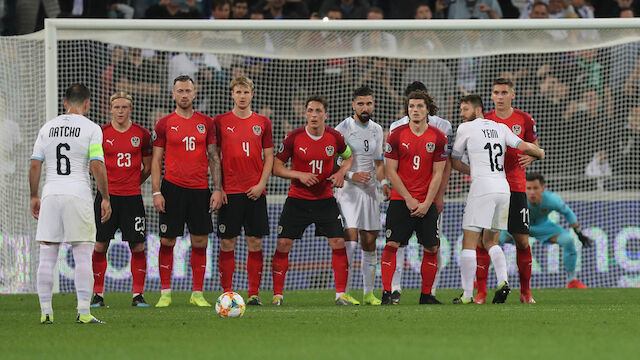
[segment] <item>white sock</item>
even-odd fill
[[[504,282],[507,282],[508,278],[507,271],[506,260],[502,249],[499,245],[495,245],[490,248],[488,252],[495,270],[498,286]]]
[[[77,306],[78,313],[81,315],[90,315],[90,302],[92,293],[93,285],[92,255],[94,246],[92,243],[79,243],[72,246],[74,262],[75,262],[75,270],[74,274],[78,305]]]
[[[396,269],[393,276],[392,281],[392,292],[397,291],[402,292],[401,284],[403,268],[404,268],[405,256],[406,247],[398,247],[396,254]]]
[[[441,256],[441,252],[439,248],[437,252],[438,269],[433,283],[432,288],[431,294],[436,297],[436,291],[439,284],[441,274],[440,269],[442,261]]]
[[[161,292],[161,294],[166,294],[167,292],[170,296],[171,292],[171,289],[162,289]]]
[[[475,276],[477,264],[476,257],[476,251],[471,249],[463,249],[461,253],[460,263],[461,271],[461,275],[462,287],[464,292],[463,297],[467,299],[473,297],[473,284]]]
[[[54,268],[57,261],[59,246],[59,244],[51,245],[45,245],[41,244],[40,247],[39,264],[37,272],[37,289],[42,315],[53,314],[52,305],[52,295],[54,279]]]
[[[336,300],[340,297],[346,294],[343,292],[336,292],[335,298]]]
[[[574,271],[570,271],[572,272],[567,271],[567,283],[569,283],[575,279],[577,279],[576,272]]]
[[[354,241],[345,241],[345,248],[348,260],[348,264],[349,274],[347,281],[346,291],[348,292],[351,286],[352,282],[352,276],[353,278],[355,272],[351,270],[355,269],[354,268],[353,264],[354,266],[355,251],[358,245],[358,242]]]
[[[363,277],[363,294],[371,293],[374,289],[376,273],[377,262],[377,258],[376,251],[366,251],[362,250],[362,254],[361,269]]]

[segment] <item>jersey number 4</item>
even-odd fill
[[[489,159],[490,163],[491,171],[504,171],[504,166],[500,165],[498,158],[503,155],[503,149],[501,145],[497,143],[493,144],[493,150],[497,150],[498,151],[494,156],[491,143],[486,143],[484,149],[487,149],[489,153]]]

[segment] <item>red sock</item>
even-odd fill
[[[437,252],[432,253],[425,250],[423,250],[423,257],[421,265],[422,289],[422,293],[427,294],[431,293],[433,283],[435,279],[438,268]]]
[[[384,291],[391,291],[391,286],[393,277],[396,267],[396,256],[397,248],[387,245],[386,245],[383,252],[381,260],[381,268],[383,288]]]
[[[220,284],[224,292],[232,291],[232,286],[233,278],[235,267],[235,261],[234,250],[226,251],[220,250],[219,255],[219,260],[218,264],[220,276]]]
[[[146,254],[144,250],[137,252],[132,252],[131,261],[131,269],[133,285],[133,294],[138,293],[142,294],[144,292],[144,288],[146,276],[146,269],[147,265],[146,258]]]
[[[173,259],[173,246],[168,246],[161,244],[159,254],[159,273],[161,281],[161,289],[164,290],[171,289],[171,282]]]
[[[248,296],[258,295],[259,291],[259,287],[261,282],[262,271],[263,265],[263,254],[261,249],[257,251],[248,251],[247,268],[249,287],[248,292]]]
[[[272,265],[273,271],[273,289],[274,295],[282,295],[285,281],[286,273],[288,269],[289,265],[288,252],[281,252],[276,250],[274,254]]]
[[[94,250],[92,258],[93,271],[94,281],[94,293],[99,294],[104,293],[104,287],[105,275],[107,267],[107,263],[106,252],[104,253],[97,252]]]
[[[193,291],[203,291],[203,285],[206,267],[206,248],[197,248],[192,246],[191,251],[191,264],[193,283]]]
[[[487,250],[482,247],[478,246],[476,249],[477,266],[476,275],[477,287],[478,291],[477,292],[478,296],[486,296],[487,292],[487,284],[488,272],[491,260]]]
[[[332,267],[334,272],[335,284],[336,293],[343,293],[346,291],[346,287],[348,278],[348,260],[345,247],[340,249],[333,249],[332,254]]]
[[[530,293],[530,282],[532,270],[532,258],[531,249],[529,245],[526,249],[517,249],[517,264],[519,271],[521,290],[522,293]]]

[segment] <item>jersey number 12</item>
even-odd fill
[[[498,151],[495,155],[494,157],[493,153],[491,143],[486,143],[484,149],[487,149],[489,152],[489,159],[490,163],[491,171],[504,171],[504,166],[500,165],[498,158],[503,155],[503,150],[501,144],[497,143],[493,144],[493,149]]]

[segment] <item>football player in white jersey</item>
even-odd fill
[[[467,95],[460,100],[460,110],[463,123],[458,127],[454,144],[452,165],[454,169],[466,174],[470,174],[472,180],[463,216],[463,242],[460,260],[463,293],[453,301],[457,304],[473,304],[473,283],[476,271],[476,246],[481,236],[485,247],[488,251],[497,276],[498,288],[493,299],[493,303],[504,303],[510,292],[508,280],[505,256],[498,242],[499,232],[507,228],[510,192],[504,168],[504,160],[507,146],[518,149],[538,159],[543,159],[545,155],[544,151],[534,144],[523,141],[510,130],[506,125],[482,118],[483,114],[482,99],[477,95]],[[469,158],[469,165],[464,164],[461,159],[466,150]]]
[[[83,84],[73,84],[65,91],[64,104],[66,113],[47,122],[38,133],[31,158],[30,173],[31,213],[38,221],[36,240],[40,242],[40,258],[37,276],[37,288],[41,309],[41,324],[53,324],[52,293],[54,278],[54,269],[58,256],[59,244],[65,242],[71,244],[75,266],[75,284],[77,295],[78,323],[105,323],[90,315],[90,303],[93,283],[92,256],[96,234],[91,187],[89,173],[93,175],[103,198],[101,205],[101,222],[110,219],[111,209],[102,145],[103,140],[101,128],[83,115],[88,112],[90,92]],[[41,201],[38,192],[43,162],[45,166],[46,179],[43,188]]]
[[[383,182],[383,190],[387,199],[391,190],[385,181],[384,168],[383,147],[384,139],[382,127],[378,124],[371,120],[375,105],[372,89],[366,86],[354,90],[352,106],[354,115],[345,119],[334,129],[340,132],[351,149],[354,157],[354,162],[350,170],[346,174],[344,187],[335,191],[335,196],[341,210],[344,227],[345,245],[350,268],[354,263],[354,257],[359,235],[362,252],[361,270],[363,277],[363,304],[368,305],[380,305],[381,301],[373,293],[377,266],[376,239],[381,228],[380,213],[380,206],[376,186],[376,180]],[[353,304],[360,304],[347,291],[346,295]]]
[[[391,298],[394,303],[399,303],[402,289],[401,286],[402,273],[405,261],[405,247],[399,247],[396,253],[396,270],[393,277],[392,284],[392,293]],[[428,122],[429,126],[434,126],[445,134],[447,138],[447,144],[446,151],[451,156],[451,147],[453,142],[452,123],[434,114],[439,110],[438,109],[429,109]],[[451,172],[450,156],[446,162],[441,184],[435,199],[435,203],[439,214],[438,221],[438,231],[441,232],[442,214],[444,206],[444,194],[447,188]],[[405,90],[405,99],[411,92],[420,90],[427,92],[426,86],[421,82],[415,81],[409,84]],[[440,267],[442,263],[440,256],[440,251],[438,251],[438,271],[432,287],[431,294],[435,296],[440,278]],[[398,127],[409,123],[409,117],[408,115],[390,124],[389,133],[394,131]]]

